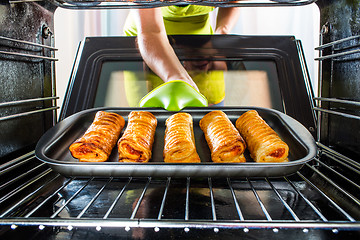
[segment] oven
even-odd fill
[[[229,2],[225,1],[136,1],[137,5],[124,1],[3,1],[0,6],[0,83],[0,137],[0,239],[18,238],[37,239],[160,239],[222,239],[257,238],[355,239],[360,233],[360,177],[359,109],[360,3],[356,1],[294,0]],[[223,73],[226,89],[225,106],[183,110],[192,114],[196,122],[207,111],[218,108],[233,117],[245,109],[257,109],[287,137],[288,132],[283,129],[284,121],[290,126],[289,132],[294,132],[294,156],[302,156],[306,161],[292,168],[251,168],[245,169],[226,167],[215,168],[210,164],[205,164],[203,172],[194,166],[172,167],[161,164],[148,167],[129,166],[124,170],[115,165],[103,165],[100,171],[95,166],[63,162],[67,157],[66,148],[70,140],[88,125],[93,114],[100,109],[116,111],[126,117],[129,112],[138,108],[130,105],[123,87],[126,76],[148,74],[148,68],[144,65],[134,37],[87,37],[79,46],[60,113],[55,78],[56,47],[54,41],[54,11],[59,7],[73,9],[102,9],[162,6],[183,3],[225,7],[290,6],[302,6],[316,2],[320,10],[319,55],[315,60],[319,63],[318,95],[314,95],[301,41],[293,36],[240,36],[236,35],[168,36],[181,61],[221,61],[227,66]],[[149,108],[158,118],[164,120],[170,113],[161,109]],[[153,151],[161,151],[162,140],[156,140]],[[150,82],[143,78],[139,84],[148,90]],[[194,131],[200,140],[202,133]]]

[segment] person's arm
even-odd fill
[[[188,83],[198,90],[198,88],[188,73],[180,62],[168,40],[160,8],[154,8],[152,9],[135,9],[135,19],[138,31],[138,46],[141,54],[145,62],[154,73],[155,73],[165,82],[173,80],[182,80]]]
[[[235,25],[240,13],[238,7],[226,8],[223,7],[222,9],[221,6],[218,10],[215,33],[218,34],[229,34],[234,26]]]

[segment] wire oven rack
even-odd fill
[[[202,179],[188,178],[181,179],[165,178],[66,178],[54,172],[43,163],[39,163],[32,152],[3,165],[1,171],[0,224],[14,230],[19,226],[35,226],[42,230],[48,227],[60,227],[70,230],[83,227],[90,227],[99,231],[104,228],[117,227],[128,231],[133,228],[152,228],[155,233],[165,228],[178,228],[187,232],[194,228],[211,229],[217,232],[223,229],[241,229],[245,232],[263,228],[272,229],[274,233],[286,228],[299,228],[305,233],[313,229],[325,229],[336,233],[343,230],[360,230],[360,202],[358,193],[360,186],[356,181],[360,175],[360,165],[354,161],[343,156],[320,144],[323,160],[316,159],[294,175],[281,178],[252,178],[228,179],[206,178]],[[24,172],[20,169],[30,169]]]

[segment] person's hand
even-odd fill
[[[172,79],[168,81],[175,80],[181,80],[189,84],[195,89],[199,92],[200,92],[195,82],[190,78],[185,78],[187,79]]]
[[[163,20],[161,9],[157,8],[151,9],[134,9],[135,20],[137,25],[138,33],[137,41],[140,52],[144,61],[151,70],[165,82],[176,80],[181,80],[188,83],[198,91],[199,90],[195,83],[182,65],[170,43],[167,36]]]
[[[187,80],[189,81],[185,81],[188,83],[193,87],[199,92],[200,92],[195,82],[191,79],[191,81]]]
[[[215,34],[229,34],[230,32],[224,27],[220,27],[216,28]]]

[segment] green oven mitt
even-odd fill
[[[183,81],[179,80],[175,80],[164,83],[150,92],[141,99],[139,103],[140,107],[160,107],[165,109],[169,111],[179,111],[186,107],[208,107],[208,102],[206,98],[189,84]]]

